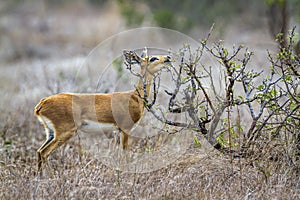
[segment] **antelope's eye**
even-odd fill
[[[160,60],[156,57],[152,57],[150,60],[150,62],[154,62],[156,60]]]

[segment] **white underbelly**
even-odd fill
[[[113,131],[117,129],[115,125],[106,123],[101,123],[89,120],[84,120],[80,128],[81,131],[86,132],[93,133],[102,132]]]

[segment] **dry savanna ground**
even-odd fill
[[[80,75],[76,74],[90,49],[103,39],[121,30],[124,25],[119,15],[114,12],[115,6],[110,7],[111,12],[94,13],[88,9],[80,13],[80,17],[75,13],[59,10],[51,13],[52,18],[48,18],[49,13],[27,12],[29,8],[25,6],[18,12],[11,14],[1,21],[2,31],[6,36],[2,43],[0,57],[3,61],[0,65],[0,199],[299,199],[300,189],[300,180],[299,171],[289,170],[289,163],[283,161],[262,156],[255,161],[250,158],[240,158],[219,152],[211,147],[202,136],[195,133],[179,132],[176,139],[191,137],[183,142],[182,152],[176,153],[165,154],[149,157],[144,163],[156,163],[153,171],[146,170],[142,173],[134,173],[134,167],[139,167],[140,163],[130,166],[130,172],[119,170],[111,163],[105,163],[103,157],[99,156],[92,151],[87,151],[85,145],[94,146],[93,140],[87,140],[88,136],[81,132],[52,154],[49,158],[49,165],[45,167],[42,175],[37,174],[37,156],[36,151],[44,141],[45,135],[43,128],[33,115],[33,109],[41,97],[60,92],[92,91],[99,76],[89,72]],[[233,27],[224,34],[226,44],[232,45],[239,38],[238,43],[245,43],[255,52],[253,64],[260,66],[265,64],[266,49],[272,49],[275,45],[265,32],[258,29],[250,30]],[[45,27],[33,18],[36,14],[42,16],[47,26]],[[158,143],[158,136],[148,139],[153,143]],[[114,84],[113,80],[106,85],[107,91]],[[172,157],[171,161],[164,163],[166,157]],[[21,27],[16,28],[12,23],[17,23]],[[23,11],[28,15],[21,15]],[[26,16],[22,20],[19,16]],[[167,138],[165,142],[172,140]],[[144,147],[143,151],[147,153]],[[112,75],[116,76],[117,72]]]

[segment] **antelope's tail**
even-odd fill
[[[44,99],[41,99],[39,103],[35,106],[34,111],[34,115],[37,116],[41,114],[39,113],[42,108],[44,103],[45,103],[46,99],[47,98],[42,98]]]

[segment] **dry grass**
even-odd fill
[[[90,154],[81,152],[78,141],[76,138],[55,152],[50,158],[51,163],[49,168],[45,168],[43,176],[36,175],[36,156],[35,152],[41,141],[38,134],[33,131],[42,130],[33,122],[27,121],[32,128],[23,126],[8,130],[6,134],[5,144],[1,147],[0,170],[1,187],[0,199],[85,199],[157,199],[181,199],[185,198],[192,199],[299,199],[299,176],[294,176],[293,171],[281,165],[286,163],[270,161],[262,161],[254,164],[248,160],[243,159],[231,160],[230,158],[212,150],[203,147],[199,148],[192,145],[182,157],[170,165],[156,171],[147,173],[126,173],[111,169],[102,164],[101,160],[96,159]]]

